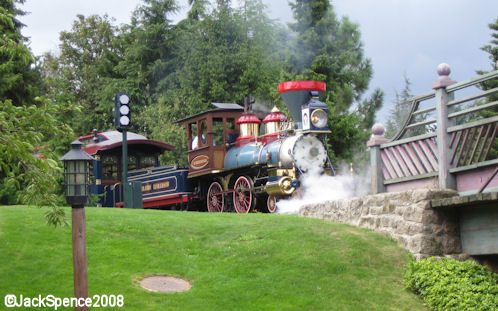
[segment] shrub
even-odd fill
[[[433,258],[429,258],[415,262],[412,261],[408,263],[405,275],[405,283],[406,287],[422,297],[429,307],[435,310],[498,310],[498,275],[493,273],[486,268],[472,261],[461,262],[448,258],[441,259]]]

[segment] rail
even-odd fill
[[[410,105],[409,113],[402,127],[391,140],[385,138],[383,125],[377,124],[372,128],[373,136],[367,144],[370,148],[372,173],[372,193],[396,191],[424,187],[436,187],[446,189],[454,189],[460,192],[481,191],[490,184],[494,187],[498,186],[498,179],[494,184],[490,181],[496,176],[495,167],[498,167],[498,142],[496,138],[498,134],[498,87],[482,90],[484,83],[496,85],[498,78],[498,70],[458,83],[450,79],[450,67],[446,64],[440,64],[437,70],[439,77],[432,85],[433,91],[409,99]]]

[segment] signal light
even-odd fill
[[[115,115],[115,126],[119,129],[128,128],[131,124],[131,110],[129,105],[130,103],[130,96],[124,92],[119,92],[115,97],[115,107],[114,111]]]

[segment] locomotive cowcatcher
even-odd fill
[[[314,81],[290,81],[279,84],[279,91],[293,119],[289,120],[276,107],[261,120],[253,112],[238,105],[213,103],[214,109],[188,117],[176,122],[184,125],[188,139],[188,167],[160,166],[158,156],[164,151],[173,149],[170,145],[147,139],[140,135],[129,133],[128,143],[130,147],[128,180],[141,186],[144,208],[167,208],[245,213],[252,211],[276,212],[276,200],[293,195],[300,186],[299,177],[307,172],[332,174],[333,168],[327,155],[325,136],[330,132],[328,126],[328,107],[319,98],[325,91],[325,83]],[[98,205],[123,207],[120,177],[120,151],[121,142],[116,131],[82,137],[79,139],[86,144],[85,150],[96,157],[94,164],[94,183],[90,192],[101,196]]]

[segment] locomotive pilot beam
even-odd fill
[[[139,168],[130,172],[130,180],[142,183],[144,208],[153,207],[179,208],[194,210],[206,210],[210,212],[228,212],[247,213],[253,211],[275,212],[277,200],[292,196],[300,187],[299,177],[306,173],[327,173],[333,169],[327,154],[325,140],[326,134],[330,133],[328,125],[328,106],[320,100],[320,95],[326,91],[325,83],[314,81],[290,81],[279,84],[279,91],[292,117],[290,121],[276,106],[266,116],[253,113],[236,104],[225,104],[213,103],[214,109],[185,118],[176,122],[185,126],[188,142],[188,168],[178,168],[174,166]],[[88,151],[98,148],[99,143],[87,146]],[[169,150],[164,143],[162,151]],[[149,142],[157,146],[158,142]]]

